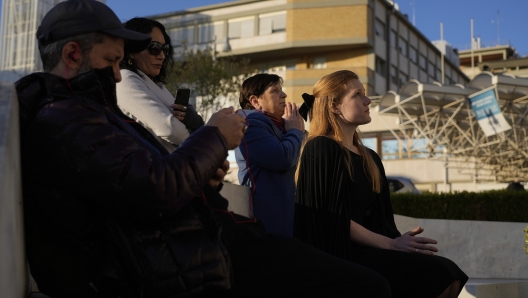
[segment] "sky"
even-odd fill
[[[460,50],[469,49],[471,42],[471,18],[473,18],[474,26],[474,37],[480,36],[482,46],[511,45],[515,48],[520,56],[528,56],[528,23],[524,21],[528,8],[528,0],[402,0],[396,1],[402,14],[407,14],[410,22],[413,23],[431,41],[440,39],[440,23],[443,22],[444,39],[454,47]],[[224,0],[106,0],[106,4],[114,10],[120,19],[124,21],[136,16],[150,16],[156,14],[178,11],[208,5],[229,2]]]

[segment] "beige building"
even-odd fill
[[[490,72],[494,74],[507,74],[519,77],[528,77],[528,57],[520,58],[514,48],[510,45],[501,45],[490,47],[481,47],[480,42],[476,41],[474,45],[473,49],[460,51],[459,54],[461,70],[470,78],[472,78],[484,71]],[[473,64],[471,61],[473,58]]]
[[[284,86],[291,100],[302,103],[301,93],[311,93],[313,84],[323,76],[337,70],[348,69],[357,73],[371,96],[382,95],[388,90],[397,90],[407,81],[412,78],[427,82],[442,82],[442,73],[446,82],[465,84],[468,80],[455,63],[447,60],[442,64],[440,51],[429,41],[400,13],[394,8],[392,2],[384,0],[273,0],[264,1],[242,0],[159,15],[152,17],[166,25],[175,46],[185,41],[192,48],[204,48],[215,40],[219,56],[230,55],[249,58],[253,66],[260,71],[277,73],[284,78]]]
[[[275,73],[284,78],[284,88],[290,100],[301,104],[301,93],[311,93],[314,83],[322,76],[341,69],[350,69],[358,74],[370,97],[374,99],[371,124],[362,127],[365,144],[376,151],[382,158],[388,175],[405,176],[413,180],[419,189],[425,191],[480,190],[495,188],[504,188],[503,184],[478,184],[482,181],[471,161],[452,167],[454,161],[444,161],[444,146],[438,145],[413,125],[404,124],[397,113],[376,114],[377,99],[401,92],[404,86],[429,89],[456,90],[468,88],[469,79],[459,67],[463,60],[445,40],[432,43],[409,22],[406,15],[401,14],[392,1],[384,0],[240,0],[221,4],[152,16],[166,26],[175,47],[185,42],[191,49],[203,49],[213,44],[219,57],[231,55],[250,59],[252,65],[257,71]],[[236,176],[236,165],[232,163],[232,171]],[[441,96],[441,92],[432,96]]]

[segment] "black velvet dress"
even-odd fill
[[[328,253],[365,266],[377,271],[389,281],[394,297],[437,297],[455,280],[461,280],[461,291],[468,278],[458,266],[449,259],[439,256],[431,256],[362,246],[350,240],[350,219],[371,231],[394,239],[402,234],[396,228],[390,200],[390,195],[383,166],[379,157],[374,151],[369,150],[378,166],[382,179],[382,190],[380,194],[374,193],[362,163],[362,157],[350,151],[353,173],[353,180],[349,174],[345,161],[346,152],[333,139],[326,137],[316,137],[307,143],[302,154],[297,189],[294,236]]]

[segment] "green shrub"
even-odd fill
[[[493,191],[479,192],[431,193],[421,194],[391,193],[391,200],[394,213],[400,215],[418,218],[445,219],[470,220],[496,221],[515,222],[528,222],[528,191],[517,191],[495,190]]]

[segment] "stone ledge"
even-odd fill
[[[439,255],[452,259],[472,280],[501,280],[505,281],[522,280],[528,280],[528,255],[523,251],[524,239],[524,230],[528,223],[480,221],[421,219],[395,215],[396,226],[403,233],[418,226],[422,226],[425,230],[422,236],[438,240]]]

